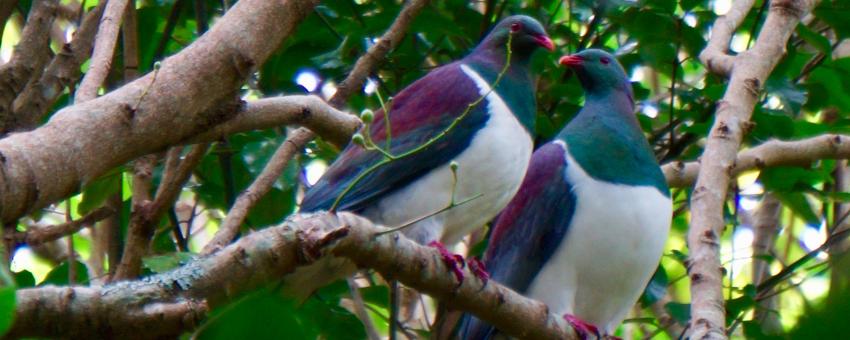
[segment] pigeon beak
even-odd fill
[[[575,55],[568,55],[561,57],[559,60],[559,64],[564,65],[570,67],[578,66],[582,65],[584,60],[581,56]]]
[[[553,42],[548,36],[544,35],[539,35],[541,36],[535,36],[534,39],[539,45],[545,48],[550,51],[554,51],[555,47]]]

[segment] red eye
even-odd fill
[[[606,57],[601,57],[600,60],[601,63],[606,65],[610,63],[610,60]]]
[[[512,23],[510,27],[511,31],[514,32],[518,32],[522,27],[523,26],[519,23]]]

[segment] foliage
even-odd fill
[[[730,1],[704,0],[579,1],[543,0],[479,1],[433,0],[415,20],[409,33],[370,80],[366,90],[347,101],[351,112],[381,107],[375,89],[391,95],[435,67],[463,57],[501,16],[523,13],[540,19],[559,47],[557,53],[538,53],[532,61],[537,80],[537,146],[549,140],[570,120],[584,101],[576,78],[555,62],[560,55],[595,46],[614,51],[632,78],[639,121],[661,162],[696,160],[699,155],[727,81],[708,73],[697,57],[706,44],[710,28]],[[749,268],[754,259],[767,260],[773,274],[820,245],[838,224],[837,204],[848,201],[847,193],[835,191],[836,160],[791,167],[779,167],[746,173],[737,180],[735,193],[726,201],[727,231],[722,238],[729,331],[735,337],[761,337],[766,333],[749,317],[765,296],[753,283]],[[752,127],[745,138],[745,148],[773,139],[793,140],[826,133],[850,133],[850,60],[837,43],[850,36],[850,0],[822,1],[809,22],[799,25],[787,46],[787,53],[766,84],[753,114]],[[242,95],[247,99],[283,94],[316,93],[328,98],[356,61],[391,24],[402,6],[397,0],[324,1],[243,88]],[[237,195],[251,183],[290,131],[280,128],[236,134],[218,143],[203,157],[170,217],[159,222],[153,251],[144,262],[149,272],[161,272],[185,263],[211,236]],[[348,288],[338,282],[299,305],[272,287],[256,292],[214,311],[194,335],[206,338],[260,337],[298,339],[337,339],[366,338],[364,327],[353,314]],[[835,315],[846,315],[847,304],[828,305],[822,312],[810,314],[810,303],[824,299],[848,301],[845,293],[830,290],[830,278],[850,276],[850,267],[831,267],[837,253],[812,257],[814,262],[796,268],[777,284],[778,313],[784,331],[797,338],[840,334],[831,325],[844,326]],[[664,258],[629,326],[621,327],[619,335],[677,337],[657,329],[658,322],[649,305],[667,301],[663,307],[682,326],[689,320],[689,288],[685,260],[691,189],[673,189],[676,215]],[[201,14],[185,4],[168,18],[178,1],[137,1],[140,71],[151,71],[155,62],[182,49],[200,36],[199,21],[211,23],[224,12],[222,1],[199,1],[207,11]],[[304,155],[290,165],[268,194],[249,212],[245,229],[259,229],[274,225],[297,210],[298,195],[339,150],[320,140],[310,143]],[[131,167],[127,165],[87,184],[76,198],[31,216],[34,221],[62,222],[66,203],[76,202],[74,217],[86,214],[119,192],[124,206],[120,228],[125,235],[129,220]],[[754,206],[765,192],[775,192],[782,202],[781,231],[769,256],[754,257],[750,245]],[[44,255],[26,260],[20,251],[15,259],[18,287],[68,283],[70,262]],[[388,329],[388,301],[381,277],[366,273],[371,286],[360,289],[371,317],[381,333]],[[735,54],[751,46],[765,19],[768,4],[761,0],[747,16],[730,46]],[[77,284],[88,284],[91,255],[87,249],[78,249],[81,261],[72,261]],[[0,288],[0,335],[9,321],[10,287]],[[10,51],[21,28],[8,23],[1,50]],[[110,89],[122,85],[120,53],[110,78]],[[185,250],[172,235],[176,219],[189,241]],[[84,232],[75,237],[79,245],[90,240],[92,235]],[[408,324],[416,331],[428,331],[418,323]],[[153,178],[159,182],[163,167],[157,167]],[[50,270],[31,264],[48,262]],[[174,26],[170,36],[164,36],[165,28]],[[433,320],[433,310],[427,310],[427,320]],[[468,246],[481,252],[481,243]]]

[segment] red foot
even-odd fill
[[[457,254],[454,254],[448,251],[442,243],[438,241],[432,241],[427,245],[436,248],[439,250],[443,262],[455,276],[458,281],[458,286],[462,283],[464,279],[464,275],[462,269],[465,265],[465,262],[462,256]]]
[[[591,334],[595,335],[596,339],[603,339],[597,327],[584,321],[573,315],[565,314],[563,318],[574,327],[581,339],[588,339],[588,336]]]
[[[476,257],[471,257],[473,258],[467,260],[470,268],[474,275],[482,281],[485,286],[490,279],[490,275],[487,271],[485,263]]]

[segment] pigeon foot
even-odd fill
[[[449,252],[446,248],[441,242],[437,241],[432,241],[427,245],[437,249],[440,253],[443,262],[449,269],[454,275],[458,281],[458,287],[462,283],[464,279],[464,275],[462,269],[465,265],[464,258],[460,255]]]
[[[563,317],[577,332],[581,339],[588,339],[589,335],[594,335],[596,339],[601,339],[603,338],[599,332],[598,328],[596,326],[586,322],[573,315],[569,314],[565,314]]]
[[[490,279],[490,275],[487,270],[485,263],[476,257],[473,257],[467,260],[470,269],[474,275],[482,281],[485,286]]]

